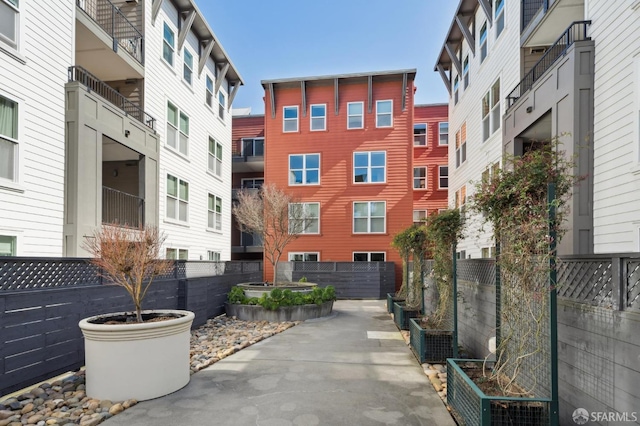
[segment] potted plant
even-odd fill
[[[136,229],[105,225],[85,241],[85,248],[94,257],[89,261],[97,267],[104,278],[110,283],[124,288],[130,296],[135,310],[130,312],[109,313],[82,319],[79,324],[84,336],[87,395],[93,398],[120,401],[129,399],[146,400],[165,395],[184,387],[190,380],[189,360],[190,342],[190,331],[194,316],[193,312],[176,310],[164,310],[146,311],[142,309],[142,302],[155,277],[166,273],[173,268],[174,261],[160,259],[160,250],[165,238],[155,226]]]

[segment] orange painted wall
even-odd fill
[[[439,129],[438,122],[448,122],[448,105],[416,105],[414,108],[414,124],[427,124],[427,146],[423,146],[413,147],[413,167],[427,166],[427,190],[417,189],[413,190],[413,210],[427,210],[428,215],[447,208],[448,193],[448,189],[438,189],[438,165],[448,166],[448,145],[443,145],[439,146]]]
[[[240,155],[241,151],[241,144],[242,138],[264,137],[264,115],[254,115],[250,116],[243,116],[233,117],[232,136],[232,150],[234,155]]]
[[[288,246],[281,260],[286,261],[288,252],[320,252],[320,261],[352,261],[354,252],[386,252],[386,260],[396,262],[396,287],[401,281],[401,261],[396,251],[390,246],[393,236],[412,222],[413,195],[411,162],[413,153],[412,143],[413,127],[413,81],[409,80],[407,85],[406,108],[402,111],[402,78],[392,81],[377,81],[374,76],[372,92],[373,106],[371,114],[367,108],[367,81],[350,84],[342,79],[339,86],[339,115],[335,114],[334,85],[314,85],[307,83],[306,98],[308,112],[305,117],[301,109],[302,99],[300,85],[294,88],[275,88],[275,118],[271,117],[270,95],[267,89],[265,95],[265,138],[268,142],[265,147],[265,182],[274,183],[299,197],[302,202],[320,202],[320,233],[316,235],[303,235]],[[386,150],[386,184],[353,184],[353,151],[375,151]],[[353,201],[386,201],[386,232],[382,234],[353,234]],[[290,186],[288,180],[288,156],[299,153],[320,153],[320,185]],[[375,128],[375,100],[393,100],[393,128]],[[347,129],[347,102],[364,101],[364,129]],[[327,103],[327,131],[310,131],[310,104]],[[299,132],[283,134],[283,106],[299,106]],[[265,262],[266,278],[272,280],[273,273],[269,264]]]

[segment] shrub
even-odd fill
[[[308,304],[315,304],[319,305],[328,301],[332,301],[336,299],[335,290],[333,286],[328,286],[324,288],[315,287],[310,294],[304,294],[286,289],[286,290],[275,288],[268,293],[264,293],[260,298],[248,298],[244,295],[244,291],[238,287],[233,287],[228,295],[228,302],[234,304],[240,304],[259,305],[268,310],[276,310],[280,307],[289,306],[296,306]]]

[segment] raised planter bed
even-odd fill
[[[396,297],[394,293],[387,293],[387,307],[388,313],[393,313],[393,303],[396,302],[404,302],[406,299],[403,297],[397,296]]]
[[[420,363],[431,362],[445,362],[447,358],[453,358],[453,332],[445,330],[436,330],[426,329],[422,327],[416,318],[411,318],[409,327],[410,335],[410,346],[416,357]]]
[[[397,327],[401,330],[409,330],[409,319],[419,317],[420,313],[419,309],[411,310],[406,309],[403,302],[394,302],[393,307],[394,321]]]
[[[327,301],[319,305],[315,304],[310,304],[294,306],[288,306],[280,307],[276,310],[269,310],[257,305],[235,304],[227,303],[225,304],[227,316],[234,316],[240,320],[251,321],[267,321],[271,322],[302,321],[329,316],[332,313],[333,301]]]
[[[312,292],[313,288],[317,287],[317,284],[313,283],[301,283],[297,282],[285,283],[279,283],[275,286],[271,285],[266,285],[261,282],[257,282],[253,283],[245,283],[237,284],[237,286],[243,290],[246,297],[251,298],[255,297],[260,298],[263,294],[271,292],[274,288],[278,288],[282,290],[290,290],[297,293],[308,294]]]
[[[447,362],[447,402],[457,419],[467,425],[490,426],[510,426],[514,425],[533,426],[542,426],[550,424],[550,406],[551,400],[547,398],[508,397],[500,396],[487,396],[469,377],[465,372],[465,368],[481,368],[485,360],[466,360],[449,358]]]

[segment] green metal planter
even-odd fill
[[[397,296],[396,297],[394,293],[387,293],[387,307],[388,313],[393,313],[393,306],[394,302],[404,302],[405,298]]]
[[[453,331],[441,330],[434,330],[422,328],[417,319],[411,317],[409,326],[410,336],[410,345],[413,352],[420,363],[431,362],[445,362],[447,358],[451,358],[454,356],[453,349]]]
[[[403,302],[394,302],[393,307],[394,321],[397,327],[401,330],[409,330],[409,319],[419,317],[420,313],[419,309],[411,310],[407,310]]]

